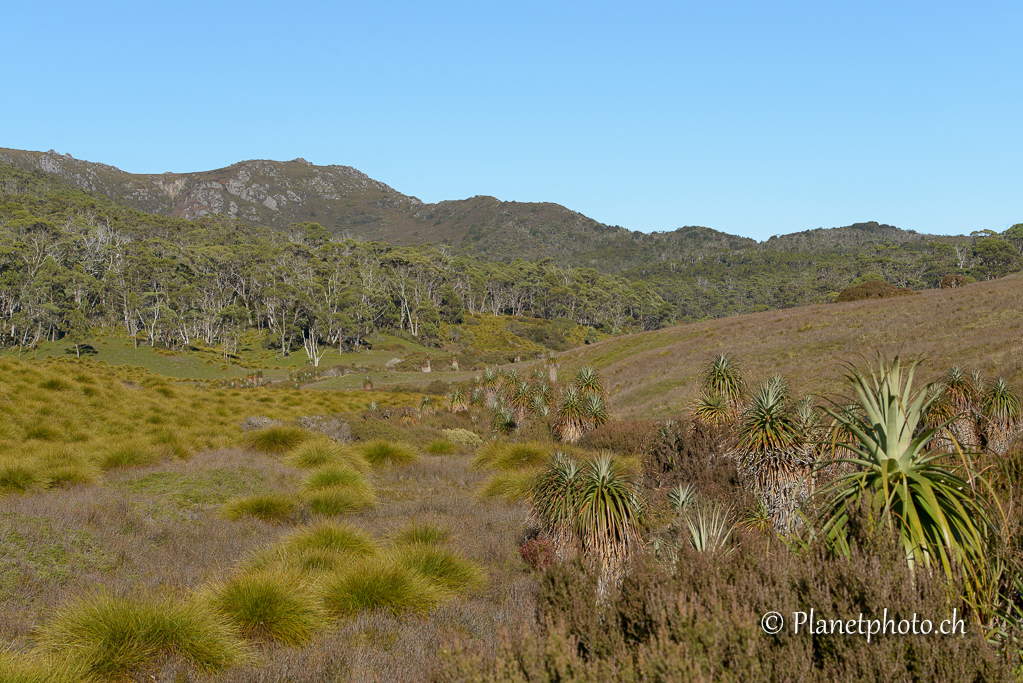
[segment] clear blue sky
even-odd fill
[[[649,233],[695,224],[762,239],[774,234],[874,220],[922,232],[959,233],[985,228],[1001,231],[1023,218],[1023,2],[731,2],[672,3],[478,2],[346,2],[8,3],[4,13],[4,95],[0,107],[0,147],[57,151],[141,174],[206,170],[253,158],[305,158],[317,164],[346,164],[428,202],[487,194],[506,200],[557,202],[603,222]]]

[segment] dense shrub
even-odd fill
[[[691,484],[702,495],[733,505],[743,494],[734,462],[725,456],[725,433],[721,428],[701,422],[690,422],[687,418],[656,423],[642,459],[643,481],[652,500],[659,501],[668,490],[680,484]]]
[[[944,577],[919,568],[912,573],[892,539],[879,539],[847,560],[813,549],[797,555],[783,546],[747,536],[732,555],[684,551],[671,571],[647,557],[639,560],[620,591],[601,609],[594,604],[595,578],[580,565],[553,565],[543,576],[538,597],[538,623],[501,643],[495,655],[478,653],[460,644],[449,650],[433,680],[438,681],[730,681],[988,681],[1012,680],[1008,666],[986,642],[981,629],[967,617],[964,636],[874,635],[869,645],[863,636],[794,633],[791,626],[794,613],[815,610],[815,619],[883,619],[885,609],[895,622],[915,616],[937,623],[952,616]],[[775,610],[786,618],[785,628],[774,636],[761,629],[761,616]]]
[[[587,448],[595,450],[609,450],[621,455],[636,454],[644,452],[652,435],[654,423],[647,421],[622,421],[620,422],[610,422],[583,436],[578,445]]]
[[[532,571],[542,571],[549,567],[554,561],[554,553],[552,544],[549,539],[533,538],[524,541],[519,547],[519,553],[521,558]]]

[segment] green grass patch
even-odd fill
[[[162,500],[180,509],[211,505],[221,505],[233,498],[272,492],[261,471],[248,468],[209,469],[196,474],[183,474],[171,472],[155,472],[117,482],[111,485],[116,489],[140,494],[151,500]]]
[[[327,488],[339,486],[370,491],[370,488],[364,476],[359,472],[344,466],[328,466],[316,470],[309,474],[303,483],[303,490],[309,492]]]
[[[12,653],[0,652],[0,681],[7,683],[92,683],[98,679],[86,674],[80,669],[67,662],[52,658],[42,657],[20,653]]]
[[[9,492],[22,493],[32,488],[44,486],[47,482],[33,463],[15,461],[0,464],[0,493]]]
[[[173,653],[190,660],[197,668],[208,671],[218,669],[239,659],[244,655],[244,647],[234,636],[230,625],[210,608],[197,602],[184,603],[167,600],[122,598],[105,595],[97,595],[82,600],[59,611],[54,619],[39,629],[39,640],[48,651],[67,658],[86,672],[112,678],[124,677],[131,672],[145,666],[150,666]]]
[[[241,574],[212,588],[207,597],[209,604],[218,612],[226,616],[244,637],[272,639],[287,645],[298,645],[307,641],[312,634],[326,619],[319,603],[305,581],[295,575],[278,571],[253,574]]]
[[[359,446],[359,452],[364,460],[375,467],[392,466],[400,467],[409,465],[419,461],[419,456],[412,450],[404,445],[396,444],[383,440],[374,440]]]
[[[229,519],[237,520],[245,516],[250,516],[269,522],[283,522],[293,517],[297,509],[295,501],[288,496],[281,494],[263,494],[228,501],[222,509],[222,514]]]

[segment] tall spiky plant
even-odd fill
[[[935,400],[929,405],[926,422],[930,426],[943,425],[937,430],[934,447],[950,453],[960,449],[974,451],[979,448],[981,441],[981,433],[977,423],[980,404],[980,393],[978,389],[976,378],[970,376],[959,366],[952,366],[944,375],[941,382],[933,390]]]
[[[578,372],[575,379],[575,385],[578,390],[583,393],[591,393],[605,396],[605,385],[596,370],[589,366],[584,366]]]
[[[610,455],[604,454],[590,462],[582,473],[577,502],[577,528],[584,552],[589,560],[599,569],[598,595],[601,600],[611,585],[620,584],[632,555],[641,544],[639,528],[643,507],[638,491],[628,478],[626,471],[619,461]]]
[[[582,396],[574,386],[568,386],[562,396],[561,402],[557,411],[553,428],[555,435],[562,441],[575,444],[585,432],[588,418],[587,407]]]
[[[968,586],[978,586],[986,572],[985,551],[987,533],[991,527],[987,502],[974,485],[978,480],[967,456],[963,456],[965,479],[941,462],[947,457],[927,448],[934,435],[944,424],[919,428],[935,395],[927,390],[913,391],[913,379],[918,362],[911,362],[905,369],[897,355],[891,363],[879,358],[877,367],[865,372],[853,366],[847,376],[866,420],[849,420],[847,413],[829,410],[836,423],[854,435],[854,441],[844,446],[855,455],[847,460],[856,469],[842,475],[821,491],[823,530],[835,547],[848,553],[848,523],[850,515],[866,497],[878,516],[878,521],[897,533],[909,565],[938,566],[952,578],[960,566],[966,570]]]
[[[585,423],[588,430],[596,429],[606,424],[610,421],[610,413],[603,397],[597,393],[590,393],[585,395],[584,404],[586,418]]]
[[[545,464],[544,468],[535,478],[529,491],[530,517],[544,535],[550,538],[556,557],[560,560],[568,559],[578,548],[576,529],[577,503],[581,486],[580,470],[577,462],[567,457],[562,452],[556,452]]]
[[[690,410],[692,416],[695,420],[716,425],[724,425],[733,423],[741,413],[747,391],[746,382],[739,364],[733,357],[723,353],[717,355],[708,363],[703,372],[701,393]]]
[[[513,385],[511,398],[510,399],[511,409],[514,413],[516,422],[520,423],[524,421],[530,410],[532,399],[532,390],[528,382],[522,381],[518,381]]]
[[[775,376],[756,389],[752,394],[738,425],[735,444],[732,451],[736,458],[741,476],[763,501],[775,521],[775,527],[780,530],[788,529],[791,515],[809,491],[810,460],[804,451],[805,441],[798,419],[789,406],[787,385],[782,377]]]
[[[721,352],[708,365],[705,371],[703,386],[705,390],[712,394],[723,396],[731,405],[737,405],[744,398],[746,391],[746,382],[739,364],[734,358]]]
[[[1020,431],[1021,423],[1021,405],[1018,397],[1000,376],[983,394],[981,402],[981,411],[983,418],[983,429],[988,450],[1001,455],[1005,454],[1013,437]]]
[[[488,408],[494,408],[497,403],[497,395],[502,384],[502,378],[498,372],[489,367],[484,369],[483,373],[479,381],[479,387],[483,395],[484,401]]]
[[[559,365],[557,362],[557,355],[552,351],[548,351],[548,352],[544,359],[544,366],[547,372],[549,381],[552,383],[557,383],[558,369]]]
[[[453,413],[455,413],[467,410],[469,401],[460,388],[455,388],[448,397],[449,401],[449,410]]]
[[[535,392],[531,397],[529,409],[530,414],[534,417],[540,418],[544,418],[548,416],[550,412],[550,405],[543,395]]]

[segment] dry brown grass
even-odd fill
[[[906,297],[794,308],[715,320],[611,339],[562,354],[563,372],[570,373],[587,364],[599,368],[612,394],[611,406],[619,417],[653,419],[676,414],[695,397],[702,366],[716,353],[727,352],[739,358],[753,378],[766,378],[778,372],[788,379],[794,394],[841,392],[845,362],[858,362],[877,353],[926,358],[919,379],[931,382],[955,363],[992,377],[1001,376],[1018,388],[1023,387],[1023,274],[974,284],[959,289],[930,290]]]

